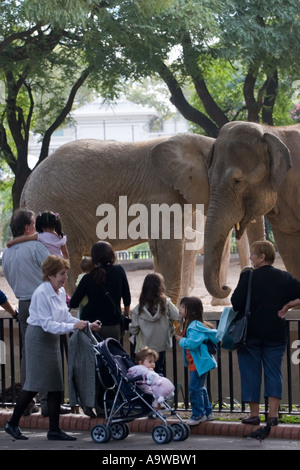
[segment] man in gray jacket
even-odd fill
[[[42,282],[42,272],[41,268],[42,264],[49,255],[47,248],[41,243],[37,241],[29,241],[25,243],[19,243],[5,249],[2,258],[2,265],[4,274],[18,301],[19,310],[18,321],[19,319],[23,345],[22,349],[21,370],[21,383],[24,384],[25,378],[25,355],[24,342],[27,325],[27,319],[29,315],[29,307],[31,298],[34,291]],[[18,209],[12,216],[10,227],[14,238],[23,235],[29,236],[35,234],[35,220],[34,215],[30,210]]]
[[[29,242],[19,243],[5,249],[2,258],[2,266],[4,274],[18,301],[18,306],[19,312],[18,317],[22,341],[21,360],[21,385],[24,386],[26,370],[25,367],[26,362],[25,351],[25,336],[27,325],[27,319],[29,315],[29,307],[32,295],[35,290],[42,282],[42,264],[50,254],[46,247],[39,241],[27,241]],[[10,225],[13,237],[15,238],[22,235],[33,235],[35,232],[35,218],[33,212],[25,209],[18,209],[13,214]],[[42,405],[46,397],[40,397]],[[27,410],[24,414],[29,414],[31,410]],[[33,407],[30,409],[36,411]]]

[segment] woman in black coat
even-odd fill
[[[286,320],[278,315],[283,306],[290,301],[300,297],[300,282],[289,273],[273,267],[276,253],[273,244],[267,241],[257,241],[251,247],[251,253],[250,257],[254,271],[251,286],[251,293],[250,314],[248,323],[246,347],[238,349],[238,357],[241,379],[242,401],[250,403],[250,417],[243,420],[244,424],[260,424],[259,411],[262,374],[262,367],[264,370],[264,396],[268,397],[269,407],[268,422],[272,425],[278,425],[278,412],[282,391],[282,381],[281,366],[287,343]],[[243,311],[246,303],[247,290],[249,271],[245,271],[241,275],[237,286],[231,298],[232,305],[235,311]]]
[[[124,315],[128,318],[131,298],[128,280],[124,269],[121,265],[115,264],[116,256],[109,242],[99,241],[93,245],[91,252],[91,256],[94,267],[91,272],[83,276],[79,284],[70,301],[70,308],[77,308],[84,297],[87,296],[88,302],[83,308],[81,314],[81,319],[93,322],[98,319],[102,322],[101,333],[101,339],[112,337],[120,341],[120,326],[122,313],[121,308],[121,299],[123,300],[124,308]]]

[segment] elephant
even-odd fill
[[[69,292],[73,292],[76,280],[79,273],[82,256],[89,253],[92,245],[105,235],[115,250],[122,250],[148,240],[154,259],[154,269],[164,276],[167,295],[177,304],[180,295],[187,295],[193,284],[192,277],[197,249],[186,250],[186,237],[176,238],[173,233],[174,221],[170,219],[170,236],[166,239],[161,236],[154,237],[140,228],[140,237],[132,236],[129,232],[129,226],[133,224],[137,230],[138,221],[134,216],[143,210],[149,218],[138,222],[151,225],[150,215],[153,205],[165,205],[182,209],[180,223],[187,224],[182,218],[183,209],[186,204],[203,204],[208,207],[209,189],[207,170],[207,158],[211,147],[215,139],[199,135],[184,134],[167,138],[163,137],[146,141],[129,143],[91,139],[73,141],[62,146],[37,166],[27,180],[21,196],[20,205],[36,212],[51,210],[59,213],[66,234],[71,266],[69,277]],[[115,216],[115,225],[111,224],[109,232],[109,213]],[[105,221],[108,234],[102,234]],[[102,231],[99,235],[99,224]]]
[[[224,125],[210,151],[208,166],[210,189],[210,198],[205,228],[204,245],[204,278],[205,285],[210,295],[218,297],[227,297],[230,292],[229,286],[219,284],[219,272],[223,248],[229,231],[234,225],[239,239],[248,227],[248,234],[255,229],[256,224],[251,223],[265,215],[272,228],[276,245],[286,269],[296,278],[300,280],[300,256],[299,252],[300,240],[300,190],[299,186],[300,172],[300,124],[281,127],[272,127],[256,123],[235,121]],[[256,234],[254,239],[264,238],[264,234]],[[248,240],[252,243],[250,235]]]

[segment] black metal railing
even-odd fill
[[[132,260],[143,259],[152,259],[153,255],[150,249],[145,249],[147,250],[140,250],[132,251],[134,250],[129,251],[125,250],[116,252],[117,258],[120,261]],[[233,254],[238,254],[238,249],[236,244],[232,244],[230,249],[230,253]],[[199,252],[198,256],[200,257],[202,256]]]
[[[240,379],[237,361],[236,352],[226,351],[219,347],[216,357],[219,366],[208,374],[207,387],[215,412],[239,413],[247,411],[247,406],[240,400]],[[10,318],[0,318],[0,363],[1,373],[0,396],[0,405],[4,406],[14,404],[16,399],[16,385],[20,380],[20,362],[21,340],[18,324]],[[287,319],[288,345],[283,367],[284,394],[280,413],[300,415],[300,319]],[[166,369],[166,374],[175,384],[174,409],[190,410],[188,388],[189,372],[183,365],[182,351],[174,339],[172,350],[167,352]],[[67,368],[68,344],[67,336],[62,336],[61,343],[62,359]],[[132,344],[128,340],[128,336],[124,336],[123,346],[129,354],[133,354]],[[267,413],[268,402],[263,402],[261,413]],[[209,320],[217,326],[219,320]],[[66,387],[66,398],[68,392]]]

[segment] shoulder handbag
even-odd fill
[[[246,342],[247,328],[248,320],[250,313],[251,286],[253,271],[250,271],[249,276],[248,283],[246,304],[245,308],[244,315],[240,317],[237,314],[237,318],[233,319],[229,325],[223,337],[222,348],[229,350],[234,350],[239,348],[245,346]]]
[[[214,355],[217,354],[218,350],[218,348],[217,344],[213,343],[210,339],[208,339],[204,341],[204,344],[206,344],[208,351],[210,355]]]
[[[126,330],[127,331],[129,328],[129,323],[132,321],[128,317],[122,314],[121,314],[119,318],[121,336],[124,336]],[[116,305],[108,290],[105,288],[103,284],[100,284],[101,287],[105,295],[108,299],[112,306],[113,310],[113,314],[117,313]]]

